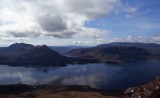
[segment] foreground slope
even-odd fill
[[[156,79],[144,85],[136,87],[131,87],[127,89],[124,93],[127,95],[128,95],[129,98],[160,98],[160,77],[157,77]]]
[[[0,98],[125,98],[124,94],[120,91],[104,91],[92,88],[88,86],[84,85],[79,86],[75,85],[65,86],[54,86],[50,85],[34,86],[18,84],[16,85],[6,85],[0,86]]]

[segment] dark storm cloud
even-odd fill
[[[56,33],[50,34],[46,34],[46,36],[49,36],[59,38],[70,38],[77,32],[64,32],[62,33]]]
[[[38,21],[41,27],[45,30],[49,32],[60,32],[66,29],[67,29],[66,25],[62,18],[58,15],[57,15],[45,14],[47,15],[40,16],[38,17]]]

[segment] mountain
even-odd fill
[[[0,49],[0,64],[11,65],[18,65],[16,66],[21,65],[65,65],[66,62],[65,61],[66,57],[63,56],[57,52],[54,51],[50,49],[46,46],[45,45],[41,46],[34,46],[29,44],[19,43],[15,43],[17,44],[13,44],[8,47]]]
[[[54,66],[64,66],[68,64],[77,64],[96,63],[100,62],[111,63],[115,63],[117,64],[129,62],[135,60],[145,60],[147,59],[160,60],[160,54],[158,50],[160,50],[160,45],[158,44],[154,44],[134,43],[115,43],[99,45],[94,47],[80,48],[72,49],[64,54],[68,56],[61,55],[65,53],[61,53],[61,54],[56,51],[45,45],[41,46],[35,46],[30,44],[20,43],[17,43],[13,44],[8,47],[1,47],[0,50],[0,64],[2,65],[21,66],[27,66],[32,65],[37,66],[35,65]]]
[[[66,64],[70,64],[81,63],[96,62],[95,60],[92,60],[80,58],[76,58],[66,57],[57,52],[52,50],[45,45],[41,46],[34,46],[29,44],[21,43],[17,43],[13,44],[8,47],[6,47],[0,48],[0,64],[2,65],[19,66],[34,66],[38,65],[53,66],[65,66]]]
[[[150,54],[150,59],[160,60],[160,51],[159,53],[160,49],[160,44],[152,43],[138,43],[124,42],[114,42],[116,43],[102,44],[97,47],[105,47],[118,46],[125,47],[123,46],[133,47],[142,48],[148,51],[151,55]]]
[[[73,49],[74,49],[76,48],[65,46],[49,46],[49,48],[60,53],[64,53]]]
[[[80,57],[87,58],[93,58],[98,60],[102,62],[111,63],[124,63],[135,60],[144,60],[149,58],[150,54],[146,49],[136,47],[126,46],[107,46],[105,47],[100,45],[95,47],[89,48],[84,48],[78,49],[74,49],[66,53],[68,55]]]
[[[159,52],[160,50],[160,44],[152,43],[139,43],[125,42],[114,42],[116,43],[102,44],[97,46],[100,47],[108,47],[115,46],[119,46],[124,47],[122,46],[134,47],[143,48],[152,53],[153,54],[160,54]]]
[[[102,44],[98,45],[98,47],[102,47],[113,46],[130,46],[141,47],[145,48],[143,47],[160,47],[160,44],[152,43],[145,43],[131,42],[112,42],[114,43]]]
[[[88,48],[88,46],[78,46],[74,45],[70,45],[68,46],[49,46],[49,48],[62,54],[72,50],[74,49],[83,48]]]

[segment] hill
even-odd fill
[[[124,63],[135,60],[142,60],[151,59],[160,60],[160,59],[157,58],[160,57],[158,50],[157,53],[154,51],[156,53],[151,52],[151,49],[153,52],[153,50],[156,46],[156,50],[160,49],[160,47],[156,45],[151,45],[153,46],[147,44],[143,44],[143,46],[139,43],[141,45],[137,45],[132,43],[110,43],[112,44],[107,44],[99,45],[95,47],[90,48],[86,48],[74,49],[66,53],[68,55],[80,57],[87,58],[93,58],[103,62],[110,63]],[[149,50],[150,48],[150,52]],[[146,48],[147,47],[149,48]]]
[[[0,64],[2,65],[19,66],[38,66],[42,65],[45,66],[64,66],[68,64],[69,64],[82,63],[80,64],[86,63],[97,62],[94,60],[92,60],[80,58],[76,58],[66,57],[57,52],[53,50],[52,50],[45,45],[41,46],[34,46],[29,44],[21,43],[16,43],[14,44],[13,44],[8,47],[6,47],[0,48]]]

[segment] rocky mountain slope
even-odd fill
[[[136,87],[131,87],[127,89],[124,93],[124,94],[128,95],[129,98],[160,98],[160,77],[157,77],[156,79],[150,82],[149,83],[142,86]]]

